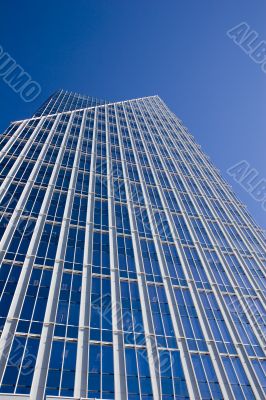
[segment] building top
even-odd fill
[[[58,90],[49,97],[41,106],[34,115],[34,117],[37,117],[67,111],[71,111],[77,109],[92,107],[108,103],[107,100],[100,99],[90,96],[82,95],[74,92],[70,92],[65,90]]]

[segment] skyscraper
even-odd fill
[[[113,103],[59,90],[31,118],[13,123],[0,137],[0,229],[0,329],[0,400],[111,399],[119,400],[252,399],[266,399],[265,312],[266,284],[265,278],[266,254],[265,239],[262,232],[182,123],[157,96]]]

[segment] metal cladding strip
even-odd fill
[[[181,359],[183,364],[183,370],[185,375],[190,397],[195,399],[200,398],[200,394],[187,343],[184,331],[182,324],[182,319],[176,301],[174,291],[169,274],[168,269],[159,235],[154,227],[156,226],[152,207],[148,195],[146,187],[143,183],[143,174],[140,166],[140,162],[137,150],[134,141],[132,133],[131,135],[135,154],[138,161],[137,164],[142,186],[146,208],[148,213],[152,232],[160,267],[171,316],[171,318],[177,341],[180,346],[180,351],[182,355]],[[208,323],[202,312],[195,301],[195,305],[199,319],[203,322],[201,324],[206,339],[212,360],[217,362],[217,371],[221,376],[221,388],[224,395],[227,399],[233,399],[233,395],[227,382],[225,374],[223,372],[221,361],[219,358],[219,354],[212,338],[211,331],[208,327]],[[185,267],[184,271],[192,297],[194,288],[191,282],[192,278],[188,271],[188,266],[185,259],[182,248],[179,244],[177,238],[177,234],[166,201],[156,174],[152,172],[159,194],[168,223],[173,234],[174,240],[179,253]],[[142,141],[145,151],[147,157],[152,170],[153,164],[140,127],[134,111],[134,107],[131,107]],[[145,119],[142,114],[154,145],[156,145]],[[161,156],[160,160],[164,166],[164,169],[167,175],[167,168]]]
[[[150,306],[144,267],[141,255],[140,239],[139,238],[135,215],[134,213],[133,204],[130,193],[128,172],[127,170],[125,154],[119,120],[117,113],[117,108],[115,104],[115,107],[119,144],[121,152],[121,158],[126,194],[129,217],[132,237],[133,249],[136,267],[137,276],[140,299],[143,321],[149,366],[150,370],[153,395],[154,399],[161,399],[161,386],[159,370],[159,357],[157,349],[153,324],[151,314],[152,316],[151,308]]]
[[[30,400],[30,399],[29,395],[21,394],[1,394],[0,392],[0,400]],[[45,398],[45,400],[99,400],[98,398],[96,399],[95,398],[91,399],[78,397],[69,397],[59,396],[47,395]]]
[[[256,318],[249,312],[248,313],[249,307],[244,301],[244,297],[245,298],[239,285],[230,269],[230,268],[219,245],[217,245],[215,240],[213,237],[213,233],[206,222],[204,218],[200,215],[200,211],[198,206],[194,200],[193,197],[189,196],[195,208],[198,213],[198,216],[202,223],[208,233],[208,236],[217,252],[219,253],[219,257],[223,265],[227,265],[227,276],[231,278],[230,281],[234,287],[238,295],[238,299],[242,307],[245,312],[247,317],[250,322],[251,326],[255,329],[255,333],[258,340],[261,345],[261,347],[265,349],[265,340],[263,340],[263,334],[258,326]],[[223,228],[223,224],[221,224],[218,217],[216,212],[207,196],[205,199],[209,207],[212,211],[220,228],[225,235],[232,248],[231,252],[236,256],[242,268],[244,263],[244,268],[247,278],[248,278],[252,288],[255,290],[262,304],[265,304],[265,297],[261,290],[257,287],[257,283],[252,275],[249,270],[245,268],[246,265],[244,261],[238,251],[234,250],[234,245],[232,245],[229,237]],[[181,180],[189,193],[186,181],[180,176]],[[201,193],[201,188],[195,179],[195,184]],[[193,154],[187,148],[187,150],[192,158]],[[186,164],[191,174],[192,172],[188,164]],[[179,170],[178,164],[174,161],[177,169]],[[181,153],[180,155],[184,163],[185,161]],[[195,160],[196,166],[197,164]]]
[[[217,297],[216,299],[219,305],[220,309],[224,316],[225,320],[232,321],[227,326],[233,339],[243,366],[251,384],[253,390],[258,399],[264,399],[264,393],[254,371],[249,358],[238,334],[231,316],[220,292],[218,285],[212,283],[212,288]],[[190,223],[191,222],[183,210],[183,215],[190,233],[197,248],[200,258],[203,263],[205,271],[211,283],[216,279],[211,278],[212,274],[207,261],[200,245],[198,241],[195,237],[194,230]],[[201,216],[200,218],[208,234],[210,240],[218,255],[222,265],[226,265],[227,263],[223,256],[222,252],[219,247],[215,243],[213,239],[213,234],[205,223]],[[230,282],[237,292],[237,284],[228,266],[227,271],[229,275],[228,278]],[[198,212],[198,206],[191,197],[192,202]],[[168,178],[173,186],[172,177],[168,173]],[[178,191],[175,188],[175,195],[178,200],[179,198]],[[241,293],[238,292],[240,304],[242,301]],[[182,181],[187,190],[187,187],[185,180]],[[182,175],[180,172],[180,177],[182,180]],[[153,121],[156,126],[156,122],[153,119]],[[201,301],[199,297],[199,305]],[[182,204],[181,200],[178,202]]]
[[[27,152],[30,148],[35,137],[38,134],[42,124],[44,122],[44,118],[41,118],[37,126],[35,128],[32,134],[25,145],[21,152],[19,156],[16,157],[16,160],[5,179],[0,187],[0,201],[2,200],[9,186],[17,171],[21,165]]]
[[[12,145],[19,137],[24,128],[27,124],[28,120],[23,120],[20,124],[15,132],[11,136],[9,133],[0,135],[0,137],[4,140],[8,135],[9,139],[8,142],[4,145],[0,152],[0,163],[4,157],[5,157],[6,153]],[[12,126],[12,125],[13,124],[9,125]],[[1,140],[1,142],[0,145],[2,142]]]
[[[84,248],[83,263],[82,278],[79,319],[78,338],[75,379],[74,396],[78,398],[82,397],[86,398],[88,389],[88,376],[89,354],[89,330],[91,314],[91,291],[92,269],[93,243],[93,229],[94,207],[94,196],[95,180],[97,137],[97,109],[95,109],[92,144],[89,187],[88,196],[88,203],[86,221],[85,241]]]
[[[110,257],[111,283],[112,313],[113,337],[114,370],[115,392],[115,400],[123,400],[127,398],[127,387],[126,372],[124,348],[123,329],[123,318],[121,302],[120,285],[120,278],[118,264],[117,234],[115,212],[113,179],[112,172],[111,147],[109,134],[108,115],[108,106],[106,106],[105,120],[106,126],[106,147],[107,152],[106,156],[107,162],[107,174],[108,196],[109,239]]]
[[[40,400],[44,398],[45,386],[46,381],[51,349],[58,302],[64,265],[64,259],[69,229],[71,212],[74,199],[74,194],[78,173],[78,169],[80,157],[84,123],[86,113],[84,112],[75,153],[75,157],[73,165],[68,189],[67,196],[59,238],[50,286],[44,320],[37,357],[30,395],[30,400]],[[69,122],[69,127],[75,115],[75,110],[71,115]]]
[[[239,229],[239,225],[233,220],[232,222],[232,217],[226,206],[221,202],[219,203],[226,214],[231,220],[231,222],[238,233],[241,237],[246,246],[249,250],[254,258],[255,258],[258,265],[260,267],[261,260],[259,256],[257,251],[255,251],[253,247]],[[257,230],[247,220],[247,218],[243,212],[238,209],[239,212],[241,212],[241,216],[247,223],[258,241],[262,247],[266,250],[265,241],[264,242],[259,234],[258,236]],[[221,176],[217,172],[217,177],[221,180],[224,186],[223,186],[229,197],[234,204],[235,200],[232,194],[228,188],[228,184],[224,181]],[[208,177],[203,169],[201,171],[208,181],[213,190],[216,194],[218,199],[221,198],[216,188],[208,178]],[[195,159],[193,154],[187,146],[186,143],[183,143],[186,149],[191,156],[197,166],[197,162]],[[183,125],[177,120],[178,125],[183,134],[188,135]],[[163,107],[166,108],[167,114],[168,115],[170,114],[169,109],[165,105],[159,97],[160,103],[159,108],[163,103]],[[200,157],[202,157],[202,153],[199,150],[199,146],[194,144],[195,149]],[[266,278],[266,271],[262,268],[261,271]],[[240,254],[238,249],[235,250],[239,255],[242,259],[242,255]],[[168,122],[172,127],[172,121],[168,118]],[[206,166],[210,171],[210,166],[206,164]],[[244,260],[243,262],[246,269],[246,264]],[[264,297],[264,303],[266,300],[265,295]],[[215,215],[217,215],[216,211],[214,209]],[[216,169],[213,165],[212,168]],[[230,235],[225,235],[228,237]],[[262,289],[257,289],[260,291]]]
[[[179,244],[178,236],[172,217],[171,213],[167,204],[164,193],[157,176],[154,172],[153,175],[159,194],[167,220],[172,231],[176,247],[185,267],[183,270],[187,280],[190,293],[193,299],[194,305],[197,311],[197,315],[208,347],[213,364],[223,395],[228,399],[233,399],[234,396],[223,367],[222,361],[206,315],[196,286],[183,250],[183,247]],[[140,112],[147,128],[154,146],[157,151],[167,177],[171,185],[173,191],[175,194],[174,184],[171,180],[164,159],[159,152],[157,144],[150,129],[145,117],[141,106],[137,106]],[[173,289],[169,275],[167,266],[159,238],[155,236],[158,243],[158,255],[160,256],[162,265],[163,265],[164,281],[167,286],[167,291],[173,291]],[[168,302],[172,301],[173,310],[176,308],[175,312],[172,316],[171,314],[173,325],[176,318],[176,313],[179,313],[174,294],[173,292],[172,297]],[[142,136],[142,141],[145,148],[147,157],[151,166],[153,166],[153,163],[143,137]],[[132,107],[136,122],[138,125],[138,122],[134,111],[134,107]],[[176,198],[177,202],[181,205],[180,199]],[[151,205],[150,208],[150,213],[153,214]],[[194,370],[191,365],[188,370]],[[184,370],[189,367],[184,365]],[[184,216],[184,210],[180,207]],[[154,226],[154,216],[152,225]],[[181,336],[186,336],[183,332]],[[185,351],[189,352],[188,347]],[[178,317],[182,320],[182,317]]]
[[[39,238],[40,238],[50,200],[52,193],[53,185],[57,176],[57,168],[55,168],[51,177],[42,205],[33,233],[22,269],[12,301],[4,328],[0,340],[0,382],[2,378],[7,357],[11,346],[13,336],[16,328],[17,322],[23,303],[23,299],[26,291],[32,268]],[[0,243],[0,263],[3,259],[6,251],[8,247],[14,228],[17,224],[33,184],[33,177],[37,174],[40,167],[40,161],[47,150],[48,144],[48,140],[40,154],[35,166],[20,198],[16,209],[13,214]],[[53,134],[59,118],[59,116],[55,121],[54,126],[49,135],[49,140],[52,138]],[[63,149],[58,155],[57,160],[61,160],[63,152]]]
[[[0,394],[0,400],[29,400],[29,395],[21,394],[13,394],[9,393],[11,394]],[[59,398],[58,400],[60,400]]]
[[[55,133],[58,121],[61,116],[57,117],[49,134],[46,141],[43,145],[43,147],[35,163],[35,165],[31,173],[20,197],[18,201],[15,209],[9,221],[8,225],[5,230],[4,234],[0,243],[0,262],[2,261],[14,231],[14,227],[15,228],[24,208],[33,185],[34,185],[34,180],[36,177],[42,164],[43,158]],[[42,215],[42,207],[41,209],[38,218]],[[49,187],[51,179],[48,186]],[[45,202],[42,203],[45,205]]]
[[[83,398],[79,397],[69,397],[59,396],[47,395],[45,399],[46,400],[100,400],[95,398],[90,398],[90,399],[82,397]],[[1,400],[1,396],[0,399]],[[3,400],[5,400],[4,398]],[[7,400],[9,400],[8,398]]]

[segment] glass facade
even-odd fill
[[[39,117],[41,116],[55,114],[60,112],[69,111],[87,108],[105,104],[107,103],[107,101],[98,99],[90,96],[81,95],[77,93],[69,92],[63,90],[59,90],[49,97],[45,103],[38,109],[34,115],[34,117]]]
[[[265,344],[266,322],[266,248],[263,233],[188,131],[158,96],[113,103],[60,90],[50,97],[32,118],[12,123],[0,138],[0,399],[43,400],[47,399],[172,400],[200,399],[209,400],[235,399],[251,400],[266,399],[266,359]]]

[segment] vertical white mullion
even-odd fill
[[[137,161],[138,170],[140,175],[143,193],[146,207],[151,223],[151,228],[158,258],[166,295],[173,325],[180,352],[182,356],[181,359],[189,393],[191,397],[196,399],[200,397],[200,393],[197,384],[197,380],[191,360],[190,353],[185,339],[181,339],[186,336],[182,325],[180,322],[182,319],[175,298],[174,290],[168,272],[168,270],[159,236],[155,228],[155,221],[152,207],[150,203],[146,186],[143,182],[143,173],[140,164],[138,153],[134,141],[132,133],[131,135],[135,154]],[[154,167],[140,127],[133,108],[131,107],[141,138],[147,156],[163,207],[168,222],[171,230],[174,234],[173,236],[179,254],[182,253],[181,260],[185,261],[182,248],[179,244],[176,239],[178,237],[162,191],[160,183],[154,170]],[[214,350],[212,347],[213,342],[210,334],[210,330],[204,329],[207,322],[206,320],[202,324],[205,338],[211,355],[214,361],[217,356],[217,350],[214,354]],[[184,268],[184,273],[186,277],[191,294],[193,298],[199,319],[203,319],[197,301],[193,295],[194,287],[192,286],[191,277],[187,272],[189,267]],[[226,389],[222,390],[228,399],[233,398],[231,392]],[[158,152],[161,161],[164,166],[165,173],[167,174],[167,169],[163,160]],[[150,133],[154,146],[157,148],[151,133]],[[143,116],[147,129],[148,126]],[[219,362],[219,356],[217,361]]]
[[[68,92],[66,91],[64,94],[64,95],[60,100],[59,104],[57,106],[57,110],[54,110],[53,113],[57,113],[59,108],[60,108],[62,103],[67,96],[68,96]],[[63,110],[60,112],[64,112],[64,108]],[[53,105],[54,108],[55,104],[55,102]],[[61,92],[64,92],[63,89]],[[60,95],[58,97],[62,94],[60,93]]]
[[[23,300],[32,268],[33,262],[46,216],[45,213],[48,208],[57,171],[57,167],[55,167],[48,186],[45,196],[33,233],[18,282],[4,327],[0,341],[0,380],[1,380],[4,370],[6,359],[11,343],[11,338],[15,331],[17,322],[23,302]],[[22,213],[23,207],[26,202],[33,184],[34,179],[38,173],[43,156],[47,150],[50,141],[55,131],[59,118],[59,116],[55,121],[47,140],[38,158],[27,183],[19,200],[16,209],[11,218],[0,243],[0,263],[3,259],[7,248],[11,239],[12,235]],[[62,159],[59,152],[57,159],[58,160]],[[67,139],[67,133],[66,135],[65,142]]]
[[[8,132],[8,135],[1,135],[2,138],[5,138],[6,136],[10,136],[8,141],[5,145],[0,152],[0,162],[5,156],[9,149],[16,140],[20,138],[21,137],[19,137],[24,128],[27,124],[30,121],[28,120],[23,120],[15,132],[11,136]]]
[[[238,334],[235,328],[232,336],[232,329],[229,329],[231,335],[234,342],[243,366],[246,372],[250,382],[253,390],[258,396],[262,395],[263,391],[257,378],[256,374],[255,374],[249,358]],[[189,219],[183,211],[183,215],[185,219],[186,223],[194,242],[201,260],[205,268],[204,268],[210,282],[216,281],[209,277],[212,275],[204,254],[201,247],[198,242],[194,234],[194,230],[190,223]],[[213,235],[203,218],[199,214],[199,217],[203,224],[205,228],[209,238],[213,246],[216,250],[218,256],[223,265],[227,264],[219,247],[214,245],[213,239]],[[225,314],[225,322],[227,317],[231,323],[227,326],[234,329],[234,322],[228,312],[227,307],[223,299],[223,297],[220,292],[218,299],[215,295],[217,301],[222,312],[226,310]],[[228,266],[227,271],[230,276],[228,276],[229,281],[235,289],[237,294],[239,294],[238,299],[242,305],[242,299],[241,295],[237,289],[237,284],[234,279],[233,275],[230,271],[230,269]],[[216,295],[220,291],[218,285],[212,283],[212,288],[215,294]],[[190,198],[196,210],[199,212],[198,206],[191,195]],[[179,199],[179,203],[182,204],[182,201],[180,200],[178,191],[175,188],[174,192],[177,199]],[[187,191],[187,186],[186,182],[182,178],[182,174],[180,171],[180,177]],[[173,186],[172,178],[169,173],[168,178]],[[261,339],[258,334],[257,338],[262,345]],[[152,117],[153,122],[157,127],[157,124]],[[179,171],[179,168],[177,164],[176,166]],[[195,184],[198,183],[194,180]],[[247,315],[248,319],[250,317]],[[252,320],[251,323],[252,326]]]
[[[12,181],[14,177],[20,166],[21,166],[27,152],[30,148],[35,137],[39,132],[41,128],[44,118],[41,118],[38,124],[34,129],[34,130],[32,134],[23,148],[19,156],[16,157],[16,160],[5,179],[0,187],[1,192],[0,193],[0,201],[2,200]]]
[[[121,159],[124,178],[127,202],[131,231],[134,256],[135,260],[138,284],[144,329],[147,351],[149,365],[151,377],[151,382],[154,399],[161,399],[161,386],[159,368],[159,357],[156,342],[152,319],[151,315],[152,315],[147,286],[144,267],[141,253],[140,240],[138,234],[138,232],[133,205],[130,193],[129,180],[122,137],[120,130],[120,125],[116,107],[115,105],[116,120],[117,124],[118,136],[121,153]]]
[[[49,365],[50,351],[52,343],[57,308],[64,266],[64,261],[65,249],[69,232],[70,218],[74,196],[75,189],[78,173],[78,168],[81,150],[81,144],[83,136],[83,131],[84,121],[86,117],[86,113],[84,111],[77,144],[75,152],[75,157],[72,169],[70,181],[67,194],[66,205],[64,211],[63,217],[53,270],[45,313],[44,320],[37,357],[30,395],[31,400],[43,399],[45,388],[45,384]],[[69,122],[70,125],[76,111],[73,111],[72,118]]]
[[[114,194],[113,185],[111,150],[109,131],[108,112],[107,114],[108,106],[105,106],[106,140],[107,154],[106,152],[107,166],[108,203],[109,232],[110,260],[111,282],[112,315],[113,335],[114,374],[115,388],[115,400],[123,400],[127,398],[127,386],[125,362],[123,331],[123,321],[120,289],[120,280],[118,264],[117,235],[115,212]]]
[[[54,134],[56,130],[57,124],[60,118],[59,115],[55,120],[50,132],[47,138],[37,159],[26,184],[25,185],[22,193],[19,199],[8,224],[6,228],[3,236],[0,242],[0,262],[3,258],[6,250],[12,237],[13,232],[16,225],[22,213],[24,205],[26,204],[30,191],[34,184],[34,180],[36,177],[42,164],[43,158],[49,146]],[[38,218],[42,213],[42,207],[40,211]],[[45,121],[46,117],[42,117],[42,121]],[[49,190],[51,183],[51,178],[48,187]],[[45,204],[45,201],[42,203]],[[57,164],[57,160],[55,164]]]
[[[93,243],[93,229],[94,207],[94,193],[95,183],[96,161],[97,137],[97,107],[95,109],[92,144],[90,171],[90,176],[88,196],[88,203],[86,221],[85,239],[83,261],[82,279],[80,307],[78,335],[77,352],[75,377],[74,396],[78,398],[81,397],[87,397],[88,383],[89,348],[89,331],[91,312],[91,291],[92,269]]]

